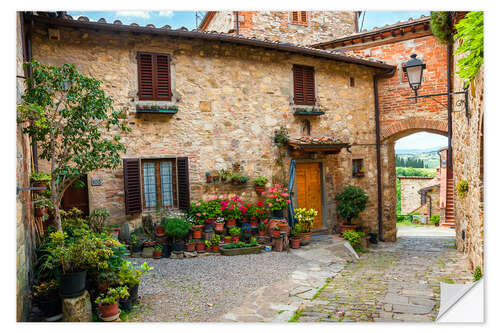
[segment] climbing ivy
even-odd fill
[[[449,45],[453,45],[453,32],[451,22],[451,17],[450,12],[446,11],[436,11],[431,13],[431,19],[430,24],[431,30],[433,34],[442,44]]]
[[[459,41],[459,45],[453,55],[464,55],[464,57],[457,62],[458,67],[458,71],[456,72],[463,81],[466,88],[474,78],[483,63],[484,44],[483,43],[483,11],[470,11],[455,27],[457,32],[454,36],[455,40]]]

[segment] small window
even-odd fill
[[[311,125],[310,120],[306,119],[304,121],[303,119],[302,134],[304,136],[310,136],[311,134]]]
[[[167,54],[149,53],[141,52],[137,54],[138,74],[138,90],[139,100],[160,101],[170,101],[172,97],[171,88],[170,56]]]
[[[142,181],[143,203],[143,208],[147,210],[159,208],[165,208],[166,206],[175,208],[178,207],[176,159],[172,159],[150,160],[146,159],[141,161],[142,167]]]
[[[294,104],[299,105],[315,105],[316,102],[315,97],[315,88],[314,67],[299,65],[293,65],[293,73],[294,95]]]
[[[363,177],[364,175],[364,163],[363,159],[353,159],[352,162],[352,171],[353,177]]]
[[[293,24],[307,26],[307,12],[305,11],[292,11],[291,14],[291,23]]]
[[[350,77],[349,81],[350,83],[350,87],[354,87],[355,85],[355,81],[354,77]]]

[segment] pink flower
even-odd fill
[[[279,202],[282,200],[280,198],[276,198],[276,201]]]
[[[270,206],[268,207],[272,207],[272,203],[267,204]]]
[[[287,193],[282,193],[283,198],[284,197],[288,197],[290,195]]]
[[[286,200],[289,205],[291,202],[290,200]]]
[[[204,211],[203,215],[205,216],[206,214]]]
[[[197,202],[199,203],[196,203],[197,208],[198,207],[201,206],[201,203]]]
[[[199,217],[201,217],[201,214],[199,213],[195,214]]]

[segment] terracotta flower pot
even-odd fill
[[[225,236],[224,238],[224,242],[227,244],[231,243],[232,239],[231,236]]]
[[[191,252],[193,252],[195,249],[195,243],[186,243],[186,251]]]
[[[234,219],[228,219],[226,222],[226,227],[229,228],[234,227],[236,224],[236,220]]]
[[[220,248],[220,246],[218,245],[213,245],[212,248],[213,252],[215,253],[219,252]]]
[[[212,252],[212,247],[207,247],[206,245],[205,250],[207,252]]]
[[[165,232],[163,228],[164,227],[158,226],[156,228],[156,235],[160,237],[165,235]]]
[[[232,239],[233,244],[234,243],[238,243],[239,239],[239,236],[233,236]]]
[[[302,232],[304,233],[300,233],[300,244],[302,245],[306,245],[310,243],[311,236],[311,232]]]
[[[280,232],[286,232],[288,235],[289,231],[289,227],[288,223],[279,223],[277,224],[280,229]]]
[[[255,227],[257,227],[258,223],[257,219],[253,218],[254,219],[250,219],[250,226]]]
[[[258,235],[261,236],[265,236],[266,234],[266,230],[258,230]]]
[[[42,217],[47,214],[48,210],[48,208],[46,207],[42,208],[37,208],[35,209],[35,213],[36,217]]]
[[[110,305],[99,304],[99,308],[101,313],[101,317],[103,318],[107,318],[112,317],[118,314],[119,311],[118,302],[115,303]]]
[[[48,188],[47,184],[43,182],[33,182],[32,186],[35,187],[46,187]],[[45,189],[40,189],[36,190],[34,190],[31,192],[38,193],[42,193],[47,190]]]
[[[255,185],[254,188],[257,194],[260,195],[264,192],[265,192],[265,186],[263,186]]]
[[[301,238],[299,237],[294,237],[290,238],[291,243],[291,247],[294,249],[296,249],[300,248],[300,244]]]
[[[193,228],[192,232],[192,236],[194,239],[198,239],[202,238],[202,225],[194,225]]]
[[[223,231],[224,229],[224,227],[225,223],[215,223],[215,230],[218,231]]]
[[[205,243],[203,242],[197,242],[195,248],[196,246],[196,251],[199,252],[203,252],[205,249]]]
[[[281,231],[280,230],[276,230],[274,228],[272,231],[272,237],[277,238],[281,237],[280,236]]]
[[[153,258],[158,259],[160,259],[162,254],[162,251],[153,251]]]
[[[340,224],[340,226],[341,234],[343,235],[345,231],[351,230],[355,230],[356,229],[356,225],[352,225]]]

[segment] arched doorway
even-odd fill
[[[447,125],[446,121],[430,121],[407,119],[395,123],[385,128],[381,133],[382,138],[381,142],[382,184],[382,228],[384,241],[395,241],[397,236],[397,213],[398,203],[396,183],[397,183],[396,164],[396,152],[395,148],[396,142],[420,133],[427,133],[430,135],[438,135],[444,139],[436,143],[436,148],[439,146],[447,148]],[[419,150],[419,140],[417,139],[414,146]]]

